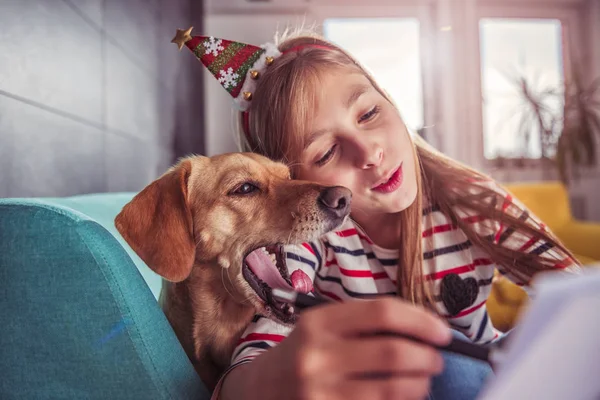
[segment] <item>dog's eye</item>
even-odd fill
[[[245,182],[232,191],[231,194],[242,195],[243,195],[249,194],[259,189],[253,184],[248,182]]]

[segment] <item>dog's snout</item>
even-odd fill
[[[352,195],[350,190],[344,187],[338,186],[334,187],[330,187],[323,190],[319,196],[318,201],[319,206],[324,210],[333,214],[337,217],[345,217],[348,213],[350,209],[351,199]]]

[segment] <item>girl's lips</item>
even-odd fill
[[[403,176],[402,163],[399,168],[395,171],[387,181],[371,189],[381,193],[390,193],[394,191],[401,186],[403,180]]]

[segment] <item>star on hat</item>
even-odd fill
[[[177,29],[176,35],[170,42],[177,44],[180,51],[184,45],[188,47],[231,96],[238,107],[243,111],[248,110],[257,81],[263,72],[281,53],[274,44],[266,44],[260,47],[244,43],[206,36],[191,36],[192,26],[186,30]]]

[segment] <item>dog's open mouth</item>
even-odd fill
[[[293,323],[296,319],[296,314],[293,307],[287,303],[283,303],[273,298],[272,293],[272,288],[282,288],[293,289],[297,291],[306,292],[312,291],[312,282],[308,276],[301,270],[294,271],[290,277],[287,267],[285,255],[282,244],[276,244],[258,248],[251,252],[245,257],[242,268],[243,275],[245,279],[256,293],[265,303],[266,307],[272,314],[283,322],[288,323]]]

